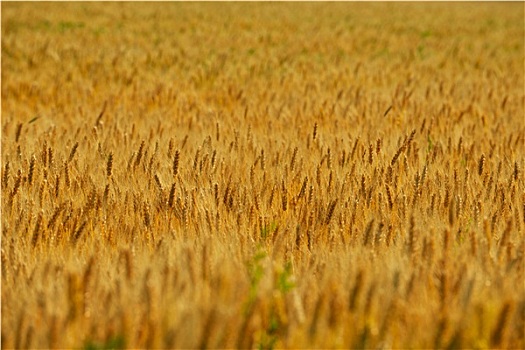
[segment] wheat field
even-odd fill
[[[2,2],[1,223],[2,348],[104,349],[117,348],[457,348],[525,348],[524,234],[525,230],[524,19],[522,3],[9,3]]]

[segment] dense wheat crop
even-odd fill
[[[238,3],[2,3],[1,163],[2,247],[2,348],[40,348],[524,348],[525,306],[524,280],[525,228],[524,23],[523,4],[495,3],[470,4]]]

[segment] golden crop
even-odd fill
[[[2,223],[2,348],[524,348],[525,308],[524,273],[525,233],[524,19],[522,3],[327,3],[2,3],[1,165]]]

